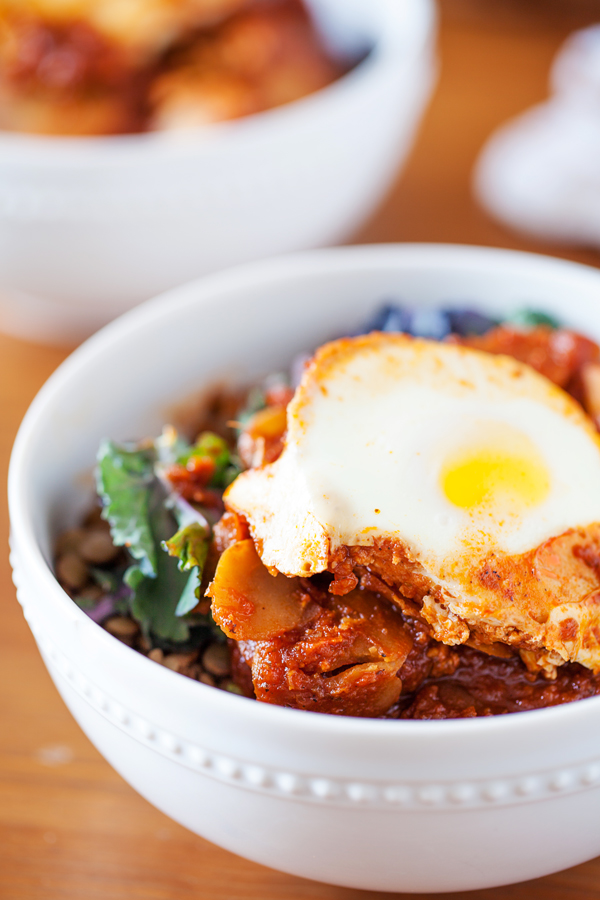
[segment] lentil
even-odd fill
[[[224,677],[230,674],[231,668],[230,658],[228,649],[225,644],[212,643],[205,651],[202,657],[202,665],[210,674],[219,677]]]
[[[75,551],[77,553],[82,540],[86,534],[85,529],[78,527],[69,529],[61,534],[57,541],[56,548],[56,552],[59,556],[68,551]]]
[[[163,660],[163,665],[171,670],[182,673],[197,659],[197,652],[195,651],[191,653],[175,653],[165,656]]]
[[[56,574],[59,581],[65,586],[73,590],[79,590],[84,587],[89,579],[89,572],[88,567],[78,554],[71,549],[58,557],[56,564]]]
[[[109,532],[103,529],[95,528],[84,532],[78,547],[78,552],[85,561],[92,564],[99,565],[108,563],[116,559],[120,551],[113,543]]]
[[[137,623],[129,617],[119,616],[114,616],[103,622],[103,627],[112,635],[128,645],[132,647],[139,632],[139,627]]]

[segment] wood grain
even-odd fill
[[[1,555],[0,568],[0,900],[270,900],[368,900],[382,895],[327,886],[290,877],[237,858],[187,832],[153,809],[113,772],[78,729],[50,682],[16,602],[6,554]],[[587,0],[442,0],[441,75],[439,86],[410,163],[381,209],[356,237],[356,241],[444,241],[495,245],[548,252],[598,265],[600,258],[594,251],[549,246],[519,237],[488,219],[474,202],[470,190],[471,167],[485,138],[498,123],[545,97],[548,67],[556,49],[570,28],[590,22],[598,6]],[[66,355],[66,350],[40,347],[0,336],[0,465],[5,473],[17,425],[38,388]],[[600,900],[600,859],[529,884],[465,894],[465,900]],[[0,541],[6,547],[8,531],[4,477],[2,481]]]

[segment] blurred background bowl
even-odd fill
[[[204,273],[263,256],[335,243],[346,239],[379,203],[408,153],[435,79],[435,12],[432,0],[310,0],[309,5],[327,43],[334,49],[348,51],[370,48],[366,57],[347,74],[323,90],[288,105],[242,119],[185,132],[97,138],[48,138],[9,134],[0,135],[0,328],[8,333],[45,342],[76,342],[140,301]]]

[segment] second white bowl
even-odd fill
[[[140,301],[206,272],[267,255],[339,242],[350,234],[376,206],[407,154],[433,84],[435,15],[432,0],[311,0],[310,5],[333,41],[373,47],[364,61],[331,86],[293,104],[240,120],[180,134],[159,134],[95,139],[39,138],[5,134],[0,136],[0,329],[41,341],[77,341]]]

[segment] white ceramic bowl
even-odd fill
[[[421,893],[482,888],[535,877],[587,860],[600,852],[600,697],[550,709],[492,718],[445,721],[394,721],[345,718],[279,708],[218,691],[161,667],[114,639],[76,607],[54,579],[50,566],[54,538],[91,500],[84,482],[102,436],[124,439],[158,432],[170,405],[222,376],[247,380],[286,364],[295,353],[357,326],[382,299],[398,298],[412,304],[471,303],[498,314],[528,303],[558,314],[567,322],[600,340],[600,272],[549,258],[498,250],[410,245],[326,250],[253,264],[191,284],[134,310],[96,335],[69,358],[42,389],[25,418],[14,448],[9,483],[14,571],[20,601],[55,684],[84,731],[122,776],[153,804],[195,832],[245,857],[298,875],[357,888]]]
[[[309,0],[325,36],[338,48],[373,47],[367,58],[343,78],[305,99],[258,115],[189,132],[89,139],[45,138],[0,134],[0,328],[39,341],[80,340],[125,310],[154,295],[212,270],[268,255],[336,243],[349,236],[379,202],[407,154],[433,84],[435,14],[432,0]]]

